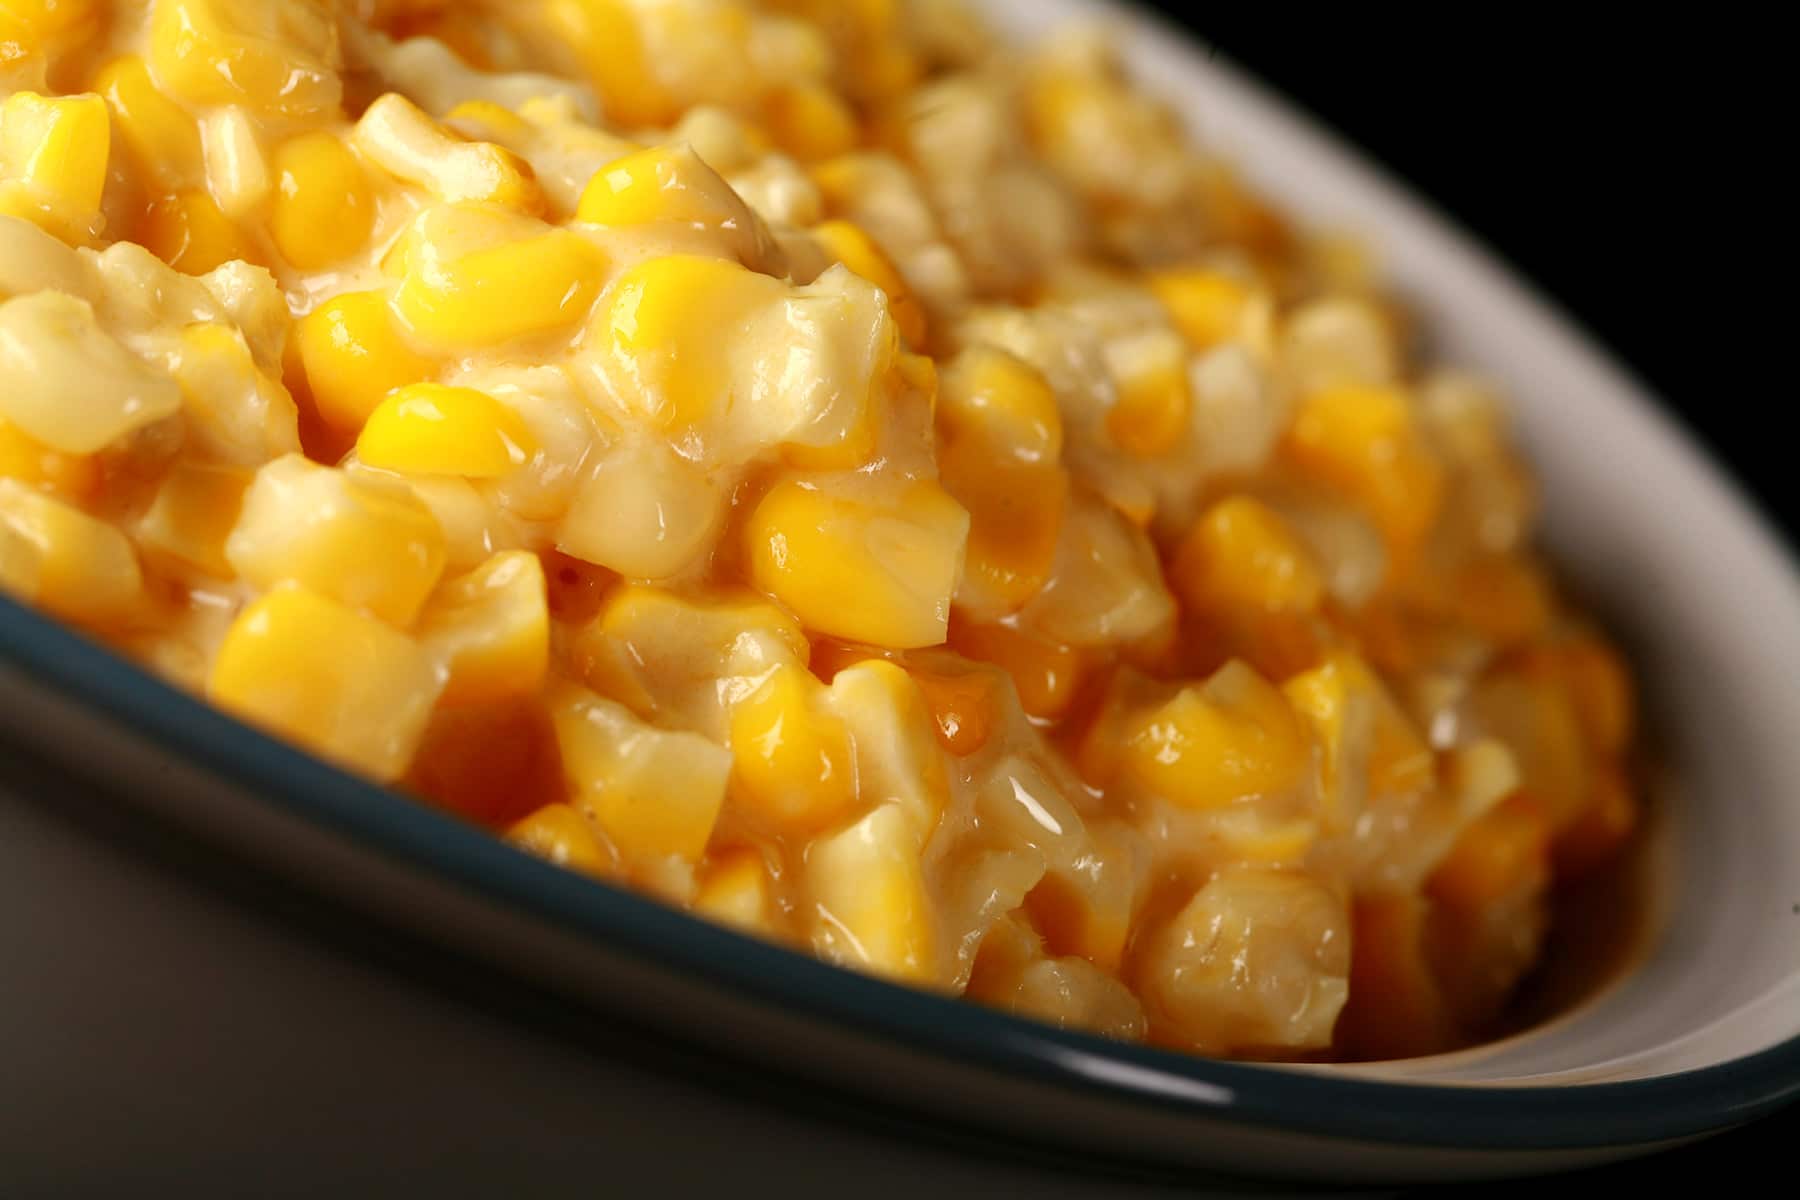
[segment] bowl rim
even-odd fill
[[[971,1003],[868,977],[714,924],[630,891],[543,863],[487,832],[313,757],[173,687],[98,643],[5,596],[0,596],[0,663],[59,696],[153,740],[162,750],[208,770],[245,793],[327,833],[349,839],[404,867],[435,874],[559,928],[713,987],[920,1051],[1060,1088],[1160,1109],[1165,1113],[1262,1129],[1385,1144],[1485,1150],[1585,1149],[1668,1141],[1723,1129],[1800,1099],[1800,1035],[1738,1060],[1648,1079],[1562,1086],[1487,1086],[1400,1082],[1198,1057],[1054,1028]]]

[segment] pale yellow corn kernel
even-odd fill
[[[505,840],[519,849],[560,867],[597,878],[609,878],[616,873],[616,858],[610,847],[605,843],[589,818],[576,808],[567,804],[557,803],[543,806],[517,821],[506,831]]]
[[[204,275],[233,260],[256,262],[260,257],[254,245],[203,189],[188,189],[154,200],[147,208],[134,238],[169,266],[190,275]]]
[[[850,270],[883,291],[888,299],[890,312],[901,333],[912,347],[924,346],[928,333],[927,317],[924,310],[891,260],[862,228],[849,221],[829,220],[814,227],[811,234],[821,242],[829,255]]]
[[[1288,679],[1281,688],[1294,712],[1307,724],[1322,752],[1321,767],[1325,818],[1344,825],[1356,821],[1355,798],[1364,794],[1387,797],[1415,794],[1432,787],[1437,769],[1431,749],[1366,662],[1350,652],[1339,652],[1317,667]]]
[[[409,331],[427,342],[463,352],[569,328],[583,318],[599,291],[601,262],[598,250],[582,236],[480,205],[444,205],[425,211],[410,236],[407,269],[393,298],[394,309]]]
[[[258,123],[241,108],[226,108],[207,113],[199,122],[207,189],[225,214],[234,220],[255,221],[263,214],[273,186],[273,177]]]
[[[1179,337],[1167,330],[1151,329],[1108,346],[1107,361],[1118,390],[1117,400],[1106,416],[1107,433],[1117,447],[1138,458],[1153,458],[1169,454],[1185,441],[1191,426],[1191,397],[1188,376],[1188,354]]]
[[[883,804],[843,831],[813,842],[806,855],[804,882],[814,915],[813,944],[817,953],[833,962],[882,976],[917,983],[935,982],[940,972],[934,911],[909,818],[897,804]]]
[[[960,353],[941,374],[937,415],[940,428],[951,438],[974,437],[1000,451],[1031,462],[1058,463],[1063,445],[1063,425],[1055,394],[1041,373],[1007,352],[986,346],[974,346]]]
[[[868,659],[840,669],[830,682],[831,704],[851,732],[855,754],[859,794],[895,803],[906,817],[915,849],[922,850],[950,798],[948,772],[930,707],[921,686],[904,668],[883,659]]]
[[[176,186],[196,180],[203,169],[201,142],[194,118],[156,87],[142,58],[128,55],[110,61],[95,77],[91,89],[101,95],[113,112],[114,124],[142,170],[166,186]]]
[[[268,228],[278,250],[289,263],[304,270],[317,270],[344,259],[366,243],[375,218],[375,200],[369,182],[354,154],[336,137],[322,131],[293,138],[281,146],[274,157],[275,197]]]
[[[33,603],[39,591],[41,556],[36,547],[4,522],[0,520],[0,595],[7,595],[25,603]]]
[[[350,132],[357,147],[373,162],[397,178],[420,187],[440,201],[486,203],[528,214],[541,214],[546,207],[544,195],[530,166],[515,153],[491,142],[468,141],[444,128],[404,97],[391,91],[373,101]]]
[[[666,731],[644,724],[624,708],[571,684],[553,688],[549,703],[564,766],[577,806],[590,815],[631,865],[643,869],[670,858],[693,864],[700,860],[724,802],[731,766],[731,752],[695,733]]]
[[[94,20],[96,12],[96,0],[0,0],[0,42],[11,42],[24,51],[41,50],[46,43],[80,29]],[[0,61],[7,56],[0,54]]]
[[[1309,302],[1290,312],[1281,325],[1278,349],[1278,363],[1292,386],[1302,394],[1328,388],[1383,388],[1396,383],[1400,375],[1403,356],[1391,323],[1375,303],[1359,297],[1333,296]]]
[[[137,526],[137,538],[147,551],[159,552],[216,578],[229,579],[234,573],[224,551],[225,543],[238,519],[244,495],[254,475],[241,467],[181,460],[173,466]]]
[[[574,558],[610,568],[631,579],[670,579],[703,559],[713,546],[726,514],[726,497],[713,480],[658,439],[624,442],[602,455],[576,493],[557,531],[557,547]]]
[[[782,602],[810,628],[847,639],[896,648],[936,646],[945,640],[951,597],[958,582],[970,515],[937,485],[923,481],[904,486],[897,494],[862,499],[836,495],[791,480],[776,485],[761,501],[745,526],[746,548],[755,585]]]
[[[207,682],[207,697],[224,709],[337,763],[385,783],[403,774],[422,735],[442,682],[437,667],[414,641],[372,617],[298,586],[284,584],[260,598],[239,615],[220,645]]]
[[[840,97],[818,84],[803,83],[778,87],[767,97],[765,118],[768,130],[776,145],[784,152],[802,163],[822,161],[852,151],[861,137],[855,115]]]
[[[446,126],[472,140],[483,140],[476,133],[485,133],[493,135],[489,140],[522,141],[531,135],[531,125],[519,115],[496,101],[484,99],[472,99],[459,102],[446,113],[443,119]]]
[[[159,82],[180,98],[196,105],[243,105],[260,117],[299,119],[336,111],[341,101],[336,18],[329,5],[271,4],[263,0],[154,0],[150,19],[148,60]]]
[[[226,462],[253,467],[280,455],[300,451],[297,407],[286,389],[258,368],[243,334],[228,324],[204,323],[185,327],[179,339],[180,354],[172,372],[182,391],[188,420],[188,445]]]
[[[422,382],[403,385],[390,392],[369,417],[355,445],[359,459],[369,465],[410,474],[437,474],[479,478],[498,478],[525,464],[536,451],[535,440],[517,413],[485,393],[474,389]]]
[[[1220,271],[1203,268],[1179,268],[1154,273],[1149,280],[1151,289],[1167,310],[1170,318],[1180,332],[1195,349],[1203,350],[1247,335],[1255,293],[1253,288],[1242,280]]]
[[[849,737],[841,719],[826,709],[826,688],[801,665],[780,665],[754,692],[738,701],[731,711],[729,745],[734,757],[734,806],[781,832],[820,829],[847,815],[856,793]]]
[[[1284,451],[1296,466],[1338,489],[1363,506],[1382,531],[1393,554],[1403,565],[1437,518],[1444,489],[1444,470],[1414,420],[1408,395],[1395,388],[1342,386],[1314,392],[1303,401],[1286,435]]]
[[[92,288],[92,274],[82,256],[76,251],[26,219],[0,214],[0,302],[15,295],[48,290],[89,298]]]
[[[105,102],[95,94],[49,98],[30,91],[16,91],[0,103],[0,211],[27,218],[67,241],[83,242],[97,235],[104,223],[99,210],[106,179],[110,144],[110,121]]]
[[[448,704],[471,704],[533,694],[542,686],[548,668],[549,626],[545,576],[538,556],[527,551],[503,551],[494,555],[472,572],[443,582],[428,600],[418,619],[417,636],[426,650],[447,667],[448,678],[441,702]]]
[[[85,455],[70,455],[51,449],[8,421],[0,419],[0,477],[14,479],[65,499],[78,501],[89,495],[100,481],[100,467],[93,457]]]
[[[1176,616],[1176,604],[1165,583],[1155,547],[1146,533],[1112,505],[1095,496],[1076,491],[1070,497],[1050,577],[1020,612],[1021,625],[1055,642],[1074,647],[1114,646],[1153,636],[1170,628]]]
[[[437,582],[445,560],[444,536],[429,511],[403,487],[382,487],[373,479],[318,465],[298,455],[287,455],[264,466],[247,492],[240,518],[226,544],[226,556],[239,575],[264,589],[289,580],[346,604],[365,609],[397,626],[408,626]]]
[[[1202,612],[1244,610],[1311,613],[1323,602],[1326,585],[1324,573],[1312,552],[1285,520],[1258,499],[1237,494],[1215,503],[1198,519],[1180,547],[1169,575],[1185,603]]]
[[[88,626],[117,626],[138,614],[146,600],[141,570],[131,544],[119,530],[63,502],[12,479],[0,478],[0,529],[8,530],[13,540],[8,576],[25,599],[64,619]]]
[[[379,292],[347,292],[329,299],[298,322],[294,334],[300,362],[317,411],[326,424],[344,435],[359,432],[388,391],[435,375],[436,362],[414,351],[397,327],[385,297]]]
[[[0,405],[0,416],[51,449],[73,454],[92,454],[145,427],[180,412],[181,392],[173,381],[157,373],[99,327],[90,304],[61,292],[38,292],[0,302]]]
[[[1283,793],[1302,783],[1309,756],[1305,732],[1281,692],[1242,662],[1229,663],[1198,687],[1184,687],[1172,699],[1133,722],[1127,733],[1123,762],[1128,775],[1143,788],[1182,807],[1202,810],[1222,808],[1246,799]]]
[[[772,891],[768,868],[758,852],[746,848],[728,852],[713,862],[701,876],[693,905],[695,912],[711,920],[743,931],[767,936],[772,930]]]
[[[610,227],[632,227],[667,223],[689,226],[715,233],[725,240],[736,258],[747,265],[760,266],[769,254],[772,240],[764,224],[730,185],[686,144],[651,147],[631,153],[599,169],[585,187],[575,214],[579,221]]]
[[[550,25],[572,49],[601,99],[604,114],[611,125],[627,128],[668,126],[680,115],[681,106],[670,97],[647,54],[634,8],[623,0],[550,0],[545,15]]]

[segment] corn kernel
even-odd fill
[[[967,657],[997,666],[1012,679],[1023,710],[1034,718],[1055,719],[1064,715],[1073,703],[1082,674],[1080,655],[1075,649],[1025,631],[1012,624],[1001,623],[985,625],[958,620],[952,626],[949,640],[953,648]]]
[[[169,266],[190,275],[205,275],[226,262],[237,260],[256,262],[260,258],[254,246],[204,190],[190,189],[159,198],[148,206],[134,238]]]
[[[287,455],[262,467],[246,494],[241,516],[226,544],[226,556],[238,574],[256,586],[266,588],[284,581],[294,581],[334,600],[366,610],[398,626],[408,626],[439,579],[445,557],[444,536],[429,511],[404,489],[384,487],[335,469],[316,465],[297,455]]]
[[[769,235],[761,219],[745,203],[738,193],[687,145],[656,146],[631,153],[597,170],[583,191],[575,214],[579,221],[610,227],[627,227],[671,223],[710,231],[725,238],[739,260],[752,265],[768,253]]]
[[[1028,462],[1056,463],[1060,459],[1064,430],[1055,394],[1039,372],[1007,352],[983,346],[963,351],[941,376],[940,402],[937,411],[940,428],[952,439],[974,438],[995,449]]]
[[[255,221],[266,209],[273,183],[268,157],[264,150],[262,133],[256,121],[240,108],[224,108],[205,114],[199,122],[207,189],[225,214],[234,220]]]
[[[578,809],[568,804],[554,803],[542,807],[521,819],[507,830],[506,840],[525,852],[561,867],[597,878],[607,878],[615,873],[614,856],[594,828],[592,822]]]
[[[928,837],[938,824],[949,797],[949,782],[945,759],[933,731],[934,723],[922,689],[901,666],[881,659],[867,659],[836,671],[830,686],[832,706],[849,728],[855,753],[859,799],[896,805],[906,819],[915,852],[922,851]]]
[[[0,477],[14,479],[68,500],[79,500],[90,493],[99,480],[99,469],[93,458],[85,455],[72,455],[53,450],[8,421],[0,419]]]
[[[601,100],[605,116],[612,125],[627,127],[666,127],[680,115],[681,109],[658,80],[630,5],[620,0],[551,0],[545,16],[576,54]]]
[[[643,724],[623,708],[577,687],[562,685],[551,694],[550,706],[565,767],[578,807],[592,817],[630,863],[645,868],[665,858],[699,862],[724,801],[731,767],[730,752],[695,733],[666,731]]]
[[[0,103],[0,210],[27,217],[68,241],[79,242],[97,235],[101,227],[100,202],[106,180],[110,139],[110,121],[104,101],[93,95],[49,98],[30,91],[16,91]]]
[[[369,465],[412,474],[438,474],[480,478],[497,478],[524,464],[536,450],[535,442],[519,415],[487,394],[473,389],[429,383],[409,383],[396,388],[376,407],[359,435],[356,448],[359,459]]]
[[[582,236],[521,219],[495,220],[501,211],[456,204],[427,210],[415,232],[418,237],[405,274],[393,298],[394,309],[410,331],[426,341],[456,349],[487,347],[568,328],[584,317],[600,288],[599,252]],[[486,244],[457,253],[444,245],[469,234]]]
[[[1284,520],[1262,502],[1240,494],[1215,503],[1199,519],[1182,543],[1170,575],[1183,600],[1200,611],[1243,609],[1308,613],[1317,610],[1325,595],[1325,578],[1313,554]]]
[[[790,481],[779,484],[763,498],[745,526],[746,545],[755,584],[782,602],[809,627],[836,636],[897,648],[937,645],[945,640],[951,595],[955,589],[969,526],[968,514],[937,486],[919,482],[892,496],[853,500]]]
[[[887,296],[891,315],[909,345],[917,347],[925,346],[928,330],[925,311],[892,261],[862,228],[849,221],[828,220],[814,227],[812,233],[831,257],[859,276],[876,286]]]
[[[220,706],[340,764],[383,781],[396,779],[405,769],[422,734],[442,682],[430,658],[411,639],[373,618],[298,586],[281,585],[241,612],[220,646],[208,680],[208,697]]]
[[[1186,352],[1172,333],[1151,330],[1115,348],[1108,356],[1119,392],[1106,417],[1108,437],[1122,450],[1138,458],[1156,458],[1167,454],[1183,443],[1190,429],[1191,396],[1188,382]]]
[[[179,97],[197,105],[244,105],[259,115],[299,120],[337,110],[341,97],[335,16],[327,5],[271,5],[262,0],[155,0],[150,17],[149,60],[159,82]]]
[[[1300,783],[1308,759],[1304,733],[1280,691],[1240,662],[1227,665],[1200,686],[1183,688],[1173,699],[1135,721],[1126,738],[1125,769],[1140,786],[1183,807],[1206,810],[1224,807],[1248,798],[1284,792]]]
[[[569,555],[637,579],[669,579],[697,563],[710,550],[724,518],[725,498],[711,479],[660,441],[647,440],[622,444],[600,458],[576,494],[557,530],[557,546]]]
[[[435,122],[408,99],[390,91],[370,104],[351,131],[351,138],[368,159],[397,178],[420,187],[440,201],[486,203],[532,215],[542,214],[547,203],[532,168],[515,153],[491,142],[464,140]],[[354,166],[354,159],[339,145],[345,164],[330,167],[335,171]]]
[[[1467,828],[1427,881],[1426,890],[1438,902],[1470,912],[1481,912],[1527,890],[1544,888],[1549,878],[1550,831],[1543,811],[1526,796],[1516,795],[1495,807]]]
[[[226,541],[239,518],[244,494],[252,481],[252,472],[240,467],[181,461],[172,468],[138,526],[138,539],[147,548],[157,550],[193,568],[217,578],[228,579],[234,574],[224,551]]]
[[[145,602],[143,577],[131,544],[116,528],[13,479],[0,477],[0,527],[9,539],[7,578],[25,600],[37,604],[54,615],[82,625],[117,625],[137,615]]]
[[[374,219],[374,197],[363,169],[343,142],[329,133],[317,132],[291,139],[280,147],[275,156],[276,196],[268,225],[276,246],[289,263],[304,270],[317,270],[347,257],[367,241]]]
[[[64,293],[45,291],[16,297],[0,304],[0,380],[0,417],[52,450],[78,455],[94,453],[145,427],[174,415],[181,407],[181,392],[170,379],[153,371],[100,327],[89,304]]]
[[[298,322],[295,332],[298,356],[316,409],[327,425],[341,433],[358,433],[389,391],[434,375],[435,362],[415,352],[400,334],[384,296],[376,292],[345,292],[326,301]]]
[[[834,962],[887,977],[919,983],[935,981],[939,971],[933,910],[908,818],[897,805],[884,804],[844,831],[812,843],[806,858],[805,884],[817,918],[812,940],[818,953]]]
[[[1421,438],[1412,417],[1407,396],[1394,388],[1340,386],[1312,393],[1303,402],[1287,434],[1285,449],[1293,463],[1358,501],[1381,528],[1394,555],[1404,563],[1436,519],[1443,490],[1443,469]]]
[[[488,702],[535,693],[547,675],[549,654],[549,620],[544,572],[536,555],[526,551],[506,551],[494,555],[477,569],[440,585],[420,613],[417,633],[421,643],[449,672],[441,702],[456,705]]]
[[[777,146],[784,152],[802,162],[817,162],[848,152],[856,147],[860,133],[855,116],[833,92],[816,84],[800,84],[778,87],[768,96],[766,112],[767,127]]]
[[[694,911],[714,921],[748,932],[766,935],[772,931],[772,899],[769,871],[760,854],[751,849],[739,849],[720,856],[701,877],[693,905]]]
[[[731,712],[729,744],[734,757],[734,794],[741,809],[770,822],[775,829],[817,829],[831,824],[847,812],[856,795],[849,740],[842,721],[825,709],[825,688],[803,667],[781,664],[754,692],[737,702]]]
[[[115,124],[141,169],[166,186],[175,186],[197,177],[202,169],[202,150],[197,126],[190,115],[155,86],[141,57],[129,54],[106,64],[93,80],[92,90],[100,94],[112,110]]]
[[[1151,289],[1164,306],[1176,327],[1195,349],[1204,350],[1245,335],[1254,296],[1252,289],[1242,281],[1219,271],[1202,268],[1179,268],[1154,273],[1149,280]]]
[[[1365,662],[1350,653],[1338,653],[1319,666],[1287,680],[1281,689],[1295,712],[1310,727],[1323,752],[1325,817],[1348,824],[1356,820],[1358,813],[1337,810],[1349,788],[1364,786],[1376,796],[1410,795],[1430,788],[1436,775],[1432,751]]]
[[[188,422],[187,433],[191,446],[215,458],[245,466],[255,466],[281,454],[300,451],[297,408],[289,393],[259,368],[241,331],[226,324],[202,323],[183,328],[179,341],[180,355],[172,373],[182,392]]]
[[[1548,814],[1552,830],[1559,833],[1578,819],[1590,797],[1596,763],[1570,692],[1556,677],[1527,670],[1501,670],[1481,680],[1471,691],[1463,715],[1470,733],[1496,738],[1515,751],[1524,791]]]
[[[1054,864],[1028,896],[1026,907],[1036,928],[1043,934],[1048,952],[1057,955],[1079,955],[1107,971],[1117,971],[1124,959],[1135,911],[1148,881],[1148,861],[1128,827],[1106,823],[1090,823],[1084,851],[1071,862]]]
[[[963,574],[954,599],[959,610],[975,619],[993,621],[1018,610],[1043,587],[1054,565],[1068,501],[1069,476],[1060,466],[995,459],[989,446],[969,439],[951,443],[940,450],[940,474],[945,491],[968,511],[970,519]]]
[[[0,40],[16,42],[26,48],[41,48],[47,42],[76,30],[92,21],[95,15],[95,0],[0,0]]]
[[[931,711],[939,741],[948,752],[964,758],[981,749],[993,734],[998,717],[1002,676],[978,669],[958,674],[950,674],[914,668],[909,672],[921,688]]]
[[[1176,606],[1165,585],[1160,561],[1147,533],[1098,497],[1077,493],[1071,496],[1050,578],[1020,613],[1021,623],[1059,642],[1080,647],[1116,646],[1167,635],[1175,620]]]

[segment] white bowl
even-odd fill
[[[1091,0],[991,0],[983,6],[1004,26],[1028,36],[1078,17],[1112,15],[1142,80],[1181,109],[1278,201],[1309,219],[1369,233],[1394,281],[1417,302],[1445,359],[1486,370],[1509,388],[1530,454],[1545,484],[1546,532],[1561,565],[1628,639],[1647,691],[1646,725],[1672,785],[1656,798],[1662,901],[1657,939],[1641,966],[1607,991],[1541,1028],[1488,1047],[1435,1058],[1317,1069],[1218,1063],[1064,1033],[831,968],[533,861],[478,831],[352,778],[229,720],[69,632],[0,598],[0,699],[8,715],[0,739],[150,815],[582,1012],[628,1018],[828,1094],[878,1096],[882,1103],[1013,1143],[1057,1145],[1063,1153],[1180,1167],[1333,1179],[1472,1178],[1597,1163],[1685,1141],[1763,1114],[1800,1094],[1800,581],[1786,553],[1739,495],[1639,386],[1465,237],[1228,67],[1209,60],[1155,20]],[[29,912],[47,877],[29,838],[0,839],[0,912]],[[67,1037],[41,1009],[13,1012],[0,992],[0,1032]],[[45,772],[0,755],[0,785],[51,802]],[[516,1038],[518,1077],[493,1075],[493,1094],[533,1076],[523,1066],[541,1047],[523,1032]],[[59,1082],[13,1073],[8,1090],[16,1097]],[[534,1102],[570,1112],[568,1091]]]

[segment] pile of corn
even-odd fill
[[[0,585],[221,707],[346,767],[493,829],[528,851],[846,965],[1069,1025],[1216,1054],[1293,1058],[1426,1052],[1478,1035],[1540,953],[1552,884],[1601,865],[1631,832],[1631,686],[1614,651],[1559,599],[1530,542],[1534,499],[1495,398],[1477,381],[1413,362],[1409,325],[1351,246],[1298,233],[1126,81],[1100,40],[1070,35],[1025,54],[999,45],[951,0],[151,0],[0,0]]]

